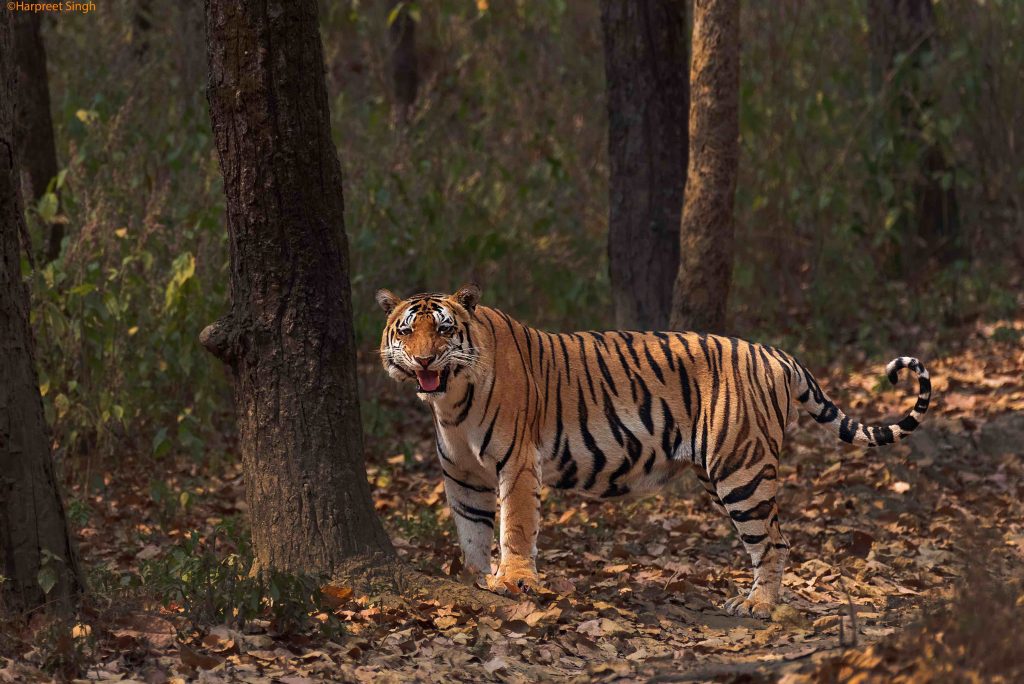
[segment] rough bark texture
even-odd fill
[[[896,67],[896,59],[901,55],[907,56],[900,77],[895,80],[893,98],[897,153],[910,148],[917,156],[918,171],[910,191],[914,198],[914,214],[906,218],[899,227],[908,258],[900,259],[898,265],[905,275],[912,275],[920,266],[921,252],[929,254],[943,264],[964,256],[960,230],[959,211],[955,185],[944,188],[940,178],[952,175],[955,169],[940,146],[926,142],[922,134],[923,123],[932,116],[937,95],[930,73],[934,68],[936,38],[935,15],[931,0],[869,0],[868,7],[870,40],[875,82],[879,89]],[[904,181],[895,176],[892,181],[898,185]]]
[[[621,329],[661,330],[668,327],[674,281],[679,267],[679,230],[687,163],[688,87],[685,8],[685,0],[601,0],[608,105],[609,197],[610,201],[608,253],[616,326]]]
[[[725,333],[726,306],[730,285],[733,256],[734,230],[733,209],[739,159],[739,0],[693,0],[694,18],[690,78],[691,98],[689,124],[689,162],[680,239],[680,266],[675,283],[671,324],[673,329],[715,333]]]
[[[49,604],[66,610],[72,606],[81,587],[77,558],[69,533],[54,470],[34,360],[33,339],[29,321],[29,293],[21,274],[21,241],[25,231],[20,194],[20,176],[14,139],[15,70],[11,61],[11,11],[0,16],[0,559],[0,574],[5,578],[0,587],[0,610],[18,613]],[[43,590],[48,578],[56,580],[48,595]]]
[[[46,56],[41,33],[41,12],[11,12],[15,61],[17,70],[16,138],[21,168],[27,173],[31,187],[26,195],[37,201],[44,195],[50,182],[58,174],[58,167],[49,93]],[[53,260],[59,255],[64,229],[61,223],[49,225],[46,252],[47,260]]]
[[[331,572],[351,557],[394,553],[374,510],[364,468],[340,166],[331,136],[316,0],[268,3],[264,0],[206,0],[211,117],[224,180],[231,261],[231,313],[202,331],[201,342],[230,367],[234,380],[240,445],[258,567],[297,572]]]
[[[416,22],[410,14],[407,1],[393,2],[393,7],[401,5],[389,29],[391,45],[391,66],[395,101],[398,118],[404,122],[408,120],[410,110],[416,99],[418,90],[418,62],[416,50]]]

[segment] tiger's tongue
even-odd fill
[[[417,371],[416,373],[419,385],[422,390],[430,392],[437,390],[440,384],[440,374],[436,371],[431,371]]]

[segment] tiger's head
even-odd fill
[[[472,333],[473,313],[481,294],[477,285],[466,285],[453,294],[418,294],[403,300],[387,289],[377,290],[375,298],[388,317],[382,336],[380,352],[383,367],[392,378],[405,382],[415,381],[421,398],[444,395],[448,388],[449,380],[465,371],[474,372],[480,358],[480,350],[474,346]]]

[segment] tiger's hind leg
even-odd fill
[[[728,612],[737,615],[751,615],[761,618],[768,618],[779,601],[782,579],[789,553],[789,545],[781,532],[776,497],[778,486],[778,456],[773,453],[766,458],[755,460],[753,465],[738,470],[716,481],[715,488],[752,560],[754,580],[748,596],[740,595],[727,601],[725,607]]]
[[[715,486],[699,466],[694,466],[694,471],[698,480],[708,494],[711,500],[713,508],[724,515],[728,515],[728,512],[721,500]]]

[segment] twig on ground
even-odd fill
[[[853,602],[845,583],[844,579],[840,574],[839,579],[840,586],[846,596],[848,613],[850,617],[851,624],[852,636],[849,644],[845,643],[844,630],[844,617],[841,611],[839,617],[839,643],[840,647],[857,647],[858,643],[858,627],[856,617],[856,607]]]

